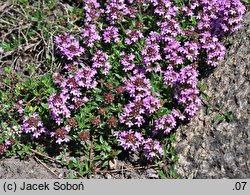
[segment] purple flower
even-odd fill
[[[131,126],[135,125],[139,127],[142,126],[142,125],[145,121],[142,115],[140,115],[145,113],[145,110],[142,105],[144,103],[141,101],[134,101],[136,102],[131,102],[124,107],[123,112],[120,116],[120,118],[119,118],[121,123],[125,123],[128,127],[133,127]]]
[[[172,111],[172,115],[177,119],[184,120],[186,118],[179,110],[173,109]]]
[[[88,47],[93,47],[96,40],[97,41],[101,40],[101,37],[100,37],[95,24],[87,24],[83,30],[83,34],[82,35],[84,43],[87,44]]]
[[[184,113],[187,115],[187,119],[192,119],[198,110],[201,105],[201,101],[198,95],[199,95],[199,90],[195,88],[186,88],[182,90],[177,90],[174,96],[178,101],[178,103],[184,105],[185,107]]]
[[[65,126],[65,127],[58,128],[53,132],[50,133],[51,137],[55,137],[56,139],[56,143],[60,144],[64,142],[69,142],[69,139],[68,134],[70,130],[70,127],[69,126]]]
[[[192,88],[196,88],[197,84],[197,79],[198,75],[197,71],[193,66],[189,65],[181,69],[179,74],[178,75],[178,82],[181,84],[187,84],[191,86]]]
[[[84,48],[79,45],[79,41],[75,39],[72,35],[67,35],[69,34],[65,33],[61,35],[60,35],[55,38],[55,41],[57,49],[61,52],[62,55],[67,56],[65,57],[69,60],[71,60],[76,56],[81,56],[84,52]]]
[[[140,73],[134,76],[129,77],[131,78],[127,78],[124,80],[125,86],[125,90],[129,93],[130,97],[132,97],[138,100],[144,97],[152,95],[151,94],[151,89],[150,80],[146,78],[144,74],[142,73]]]
[[[126,34],[128,38],[125,38],[125,43],[129,45],[131,45],[131,44],[136,42],[140,39],[143,38],[143,33],[142,35],[141,31],[137,30],[130,30],[130,29],[126,31]]]
[[[218,36],[218,37],[222,36],[226,33],[230,32],[234,32],[240,28],[240,22],[243,20],[243,16],[246,10],[245,6],[242,4],[240,0],[213,0],[209,1],[205,0],[201,0],[200,7],[203,9],[199,13],[197,17],[200,21],[198,25],[199,30],[209,30],[213,33],[211,34]]]
[[[119,33],[119,29],[115,27],[111,26],[110,26],[106,28],[103,33],[103,38],[105,43],[118,42],[120,41],[118,31]]]
[[[205,32],[200,34],[200,39],[199,39],[202,45],[201,46],[202,49],[205,50],[206,54],[207,54],[207,58],[206,60],[207,64],[208,64],[215,67],[218,63],[218,60],[222,60],[224,58],[225,52],[225,47],[220,43],[218,38],[217,37],[213,37],[211,33],[207,32]]]
[[[110,22],[110,24],[114,25],[118,20],[121,21],[123,20],[125,15],[130,14],[130,12],[127,6],[124,2],[124,0],[108,0],[106,5],[105,14],[107,14],[106,20]]]
[[[143,49],[141,53],[145,64],[148,65],[162,59],[160,53],[160,46],[157,44],[149,44],[151,45],[146,45],[145,49],[144,50]]]
[[[155,158],[159,158],[163,156],[163,150],[161,146],[160,147],[160,142],[156,140],[154,140],[150,138],[149,138],[147,139],[146,139],[143,146],[143,150],[144,154],[148,160],[154,159]]]
[[[161,106],[160,99],[156,97],[150,96],[146,97],[143,100],[143,106],[145,110],[145,113],[148,114],[152,114],[157,110],[159,110]]]
[[[165,46],[163,50],[166,55],[165,54],[165,59],[171,63],[169,64],[175,64],[179,65],[184,63],[185,56],[183,50],[185,51],[185,49],[181,47],[181,43],[173,38],[172,38],[167,41]]]
[[[121,51],[121,57],[120,62],[123,66],[123,70],[126,72],[134,70],[135,66],[135,64],[133,62],[134,58],[135,60],[135,55],[132,53],[127,54],[123,51],[122,53]]]
[[[183,47],[178,50],[180,51],[185,55],[188,60],[192,61],[196,60],[199,53],[198,48],[198,44],[194,42],[185,42]]]
[[[116,75],[120,73],[123,78],[122,88],[117,95],[104,91],[103,101],[109,104],[115,100],[123,104],[123,110],[119,110],[119,122],[128,127],[129,131],[115,132],[119,144],[126,150],[136,151],[142,150],[148,160],[161,157],[163,153],[160,140],[154,140],[151,136],[159,138],[170,133],[175,128],[180,120],[189,120],[195,116],[201,104],[200,92],[197,86],[198,78],[198,68],[201,64],[199,58],[207,64],[215,67],[219,60],[223,59],[225,52],[225,48],[220,40],[223,35],[236,31],[240,26],[245,9],[240,0],[193,0],[180,6],[178,2],[170,0],[108,0],[104,2],[93,0],[85,0],[83,4],[85,19],[82,35],[82,44],[90,49],[86,53],[77,39],[73,36],[65,33],[56,37],[55,41],[57,49],[67,60],[77,60],[76,57],[84,55],[84,61],[76,61],[63,67],[63,71],[54,75],[54,81],[59,87],[59,91],[49,97],[48,103],[52,117],[58,125],[66,124],[66,120],[72,116],[78,108],[88,101],[88,95],[92,100],[91,90],[97,87],[96,78],[103,80],[100,74],[107,75],[110,71],[113,64],[109,63],[116,60],[114,68]],[[56,142],[60,144],[69,141],[69,127],[60,127],[50,134],[56,138]],[[141,20],[140,15],[146,15],[153,16],[155,24],[146,20]],[[162,114],[164,109],[172,109],[172,113]],[[19,112],[23,113],[22,102],[16,106],[20,106]],[[106,88],[114,91],[119,87],[113,86]],[[125,39],[121,39],[120,33],[125,34]],[[156,90],[163,85],[167,85],[159,90],[160,94]],[[170,103],[171,107],[164,108]],[[114,51],[115,47],[121,51]],[[108,21],[109,25],[102,24]],[[119,94],[119,99],[114,97]],[[166,101],[162,101],[163,97]]]
[[[53,119],[56,120],[56,121],[59,126],[62,122],[62,120],[61,118],[65,116],[66,118],[70,118],[71,114],[70,110],[67,105],[67,102],[69,98],[69,95],[59,94],[53,94],[49,97],[48,104],[48,105],[50,109],[52,116]]]
[[[34,138],[38,138],[42,133],[45,133],[45,127],[44,129],[42,121],[38,119],[38,115],[37,113],[33,113],[30,117],[25,116],[23,122],[23,123],[21,127],[23,132],[28,133],[32,133],[32,135]]]
[[[160,35],[157,33],[153,31],[151,31],[146,39],[146,47],[141,51],[142,59],[143,57],[143,62],[146,66],[146,71],[150,72],[153,71],[152,64],[162,59],[161,55],[160,54],[160,44],[159,46],[160,39]]]
[[[106,75],[111,67],[111,65],[108,61],[109,56],[105,53],[104,53],[100,50],[98,50],[92,59],[93,63],[92,67],[96,69],[102,68],[103,69],[102,72],[105,76]]]
[[[132,131],[134,130],[128,130],[130,131],[115,132],[114,136],[115,135],[118,139],[118,143],[125,149],[123,150],[130,150],[135,152],[136,151],[143,145],[144,141],[144,139],[141,133],[137,132]]]
[[[85,5],[84,4],[84,9],[86,13],[86,23],[88,23],[93,22],[93,23],[98,20],[101,15],[104,11],[103,9],[100,9],[100,3],[96,0],[88,0],[84,1]]]
[[[4,154],[6,152],[7,148],[5,144],[0,144],[0,155]]]
[[[155,123],[155,128],[153,132],[155,134],[156,134],[160,131],[162,131],[166,134],[169,134],[172,129],[176,127],[176,121],[172,114],[167,114],[169,115],[164,115],[163,117],[159,118],[154,121]]]
[[[173,70],[173,66],[169,65],[168,68],[164,73],[164,83],[172,87],[179,81],[179,74]]]
[[[17,110],[17,111],[20,115],[23,114],[24,110],[23,105],[22,107],[23,101],[24,100],[20,100],[16,103],[15,107]]]
[[[14,140],[12,139],[7,139],[9,140],[5,140],[3,144],[2,142],[0,145],[0,155],[4,154],[11,145],[12,144]]]

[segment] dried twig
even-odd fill
[[[97,170],[96,173],[111,173],[122,172],[123,175],[123,171],[139,170],[141,169],[152,168],[159,167],[159,165],[150,165],[146,166],[141,166],[130,168],[123,169],[123,165],[121,171],[120,169],[118,170]]]
[[[62,162],[46,155],[39,152],[33,149],[30,149],[30,151],[38,155],[48,159],[49,160],[53,162],[56,162],[62,165],[64,164],[60,163]]]
[[[5,4],[0,7],[0,12],[1,13],[0,16],[1,16],[10,9],[11,9],[12,6],[11,3],[8,1]],[[8,9],[7,7],[9,7]],[[6,8],[7,8],[7,9]]]
[[[43,166],[51,173],[59,179],[60,177],[53,171],[44,163],[39,159],[35,156],[34,157],[36,161],[37,161]]]
[[[89,166],[91,166],[92,162],[92,155],[94,144],[94,140],[91,141],[91,142],[89,154]]]

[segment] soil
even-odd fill
[[[69,171],[66,167],[61,167],[54,163],[46,163],[46,165],[40,161],[32,158],[25,160],[21,160],[17,158],[11,157],[13,158],[7,158],[0,161],[0,179],[49,179],[68,178],[72,178],[78,175],[73,171]],[[92,179],[158,179],[159,177],[156,171],[152,168],[148,167],[149,168],[135,166],[129,162],[123,161],[118,160],[115,170],[109,170],[94,174],[85,176],[85,178]]]

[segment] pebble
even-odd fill
[[[146,176],[151,179],[158,179],[159,177],[159,176],[155,170],[153,169],[147,169],[146,172]]]
[[[106,173],[105,176],[106,179],[112,179],[112,176],[108,173]]]

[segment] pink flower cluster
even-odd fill
[[[131,130],[119,132],[115,132],[115,135],[118,139],[119,144],[126,150],[130,150],[134,152],[140,149],[142,149],[143,153],[148,160],[151,160],[155,158],[159,158],[163,156],[163,151],[162,146],[161,146],[159,141],[149,138],[145,139],[142,134],[138,132],[134,132],[134,131],[130,129]]]
[[[62,55],[67,56],[65,57],[69,60],[71,60],[76,56],[81,56],[84,52],[84,50],[82,46],[80,46],[79,41],[72,36],[73,35],[67,35],[69,34],[65,33],[55,38],[55,41],[57,49],[61,52]]]
[[[4,154],[7,150],[12,144],[12,142],[13,140],[8,139],[6,140],[2,143],[0,145],[0,155]]]
[[[145,120],[144,117],[152,114],[157,110],[160,108],[160,100],[156,97],[152,96],[150,81],[146,77],[143,73],[138,73],[137,75],[129,77],[124,80],[125,85],[125,89],[128,94],[133,101],[132,101],[126,105],[125,104],[124,111],[120,117],[120,122],[125,124],[129,127],[135,126],[140,127],[144,124]]]
[[[55,73],[55,81],[60,87],[60,92],[51,95],[48,102],[52,116],[59,126],[63,123],[64,118],[71,118],[71,111],[78,108],[89,99],[85,95],[87,90],[96,88],[97,84],[95,77],[102,77],[109,74],[113,67],[111,58],[117,60],[115,67],[125,79],[123,81],[126,99],[119,117],[119,121],[123,125],[121,129],[129,129],[128,131],[116,132],[119,144],[126,150],[142,150],[148,159],[163,155],[160,140],[153,139],[162,133],[167,134],[177,126],[178,121],[193,119],[201,104],[197,84],[199,72],[198,67],[207,65],[218,66],[218,61],[224,58],[225,48],[221,42],[221,36],[233,32],[239,29],[245,9],[240,0],[195,0],[182,2],[170,0],[110,0],[106,1],[84,0],[84,9],[86,18],[82,32],[82,44],[74,37],[66,33],[55,38],[57,49],[73,64],[65,66],[66,74]],[[53,134],[59,143],[66,141],[69,129],[64,126]],[[164,90],[155,87],[155,75],[161,79]],[[166,98],[168,102],[175,102],[170,106],[164,102]],[[162,108],[170,111],[161,115]],[[79,56],[82,63],[76,61]]]
[[[84,103],[88,101],[88,99],[85,94],[87,89],[94,89],[97,85],[97,81],[95,81],[95,76],[97,73],[96,67],[91,68],[77,63],[68,64],[65,68],[66,74],[54,73],[54,82],[60,86],[60,92],[52,94],[49,98],[48,103],[52,118],[58,125],[63,125],[64,119],[68,119],[72,117],[71,113],[81,107]],[[57,137],[53,131],[50,135],[58,138],[56,142],[60,143],[68,140],[62,138],[62,136]],[[70,128],[63,127],[68,133]],[[97,63],[99,59],[96,59]]]
[[[37,113],[33,113],[30,117],[25,116],[23,122],[22,126],[21,127],[23,132],[27,133],[28,134],[32,134],[32,137],[37,138],[40,136],[41,136],[41,134],[46,132],[42,122],[38,117],[38,115]]]

